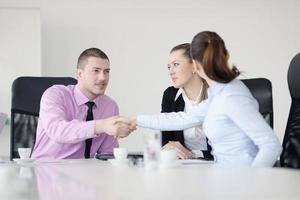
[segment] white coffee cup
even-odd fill
[[[160,160],[162,164],[174,164],[177,159],[177,155],[175,150],[171,149],[169,150],[162,150],[160,153]]]
[[[29,159],[30,157],[31,152],[31,148],[18,148],[18,152],[21,159]]]
[[[114,156],[116,160],[123,160],[127,159],[128,153],[127,149],[125,148],[114,148],[113,151]]]

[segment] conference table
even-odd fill
[[[278,168],[225,167],[212,163],[188,163],[180,164],[169,167],[159,167],[151,169],[142,166],[130,165],[113,165],[107,161],[102,161],[93,159],[77,160],[36,161],[31,163],[24,163],[18,164],[14,162],[0,163],[0,200],[9,200],[75,200],[79,199],[94,200],[109,200],[113,199],[130,200],[140,199],[187,200],[225,199],[232,200],[253,200],[258,199],[287,200],[300,199],[300,171],[297,170]]]

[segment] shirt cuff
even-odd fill
[[[93,120],[91,121],[87,121],[86,124],[86,128],[85,130],[87,139],[88,138],[92,138],[97,136],[95,132],[95,121]]]
[[[136,122],[138,126],[142,126],[143,124],[143,116],[141,115],[137,115],[136,118]]]
[[[200,150],[192,150],[193,156],[192,154],[192,158],[204,158],[203,152]]]

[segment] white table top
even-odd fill
[[[271,169],[255,168],[232,168],[211,164],[183,165],[171,168],[163,168],[155,170],[148,170],[142,167],[114,166],[108,162],[91,159],[89,160],[66,160],[55,162],[36,162],[29,164],[20,165],[13,163],[0,164],[0,200],[8,199],[12,200],[17,199],[65,200],[84,199],[92,200],[99,199],[107,200],[114,199],[161,199],[168,200],[185,199],[189,200],[194,199],[203,200],[207,199],[254,200],[261,199],[266,200],[287,199],[291,200],[296,199],[300,199],[300,171],[294,170],[275,168]]]

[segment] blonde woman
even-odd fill
[[[165,113],[183,111],[190,111],[202,101],[207,98],[207,90],[208,86],[206,82],[197,74],[192,62],[192,59],[190,53],[190,43],[185,43],[173,47],[170,53],[168,61],[168,68],[170,77],[173,83],[173,86],[167,88],[164,92],[161,107],[161,112]],[[195,157],[199,158],[212,159],[211,148],[202,129],[201,125],[187,129],[175,131],[162,131],[162,141],[163,149],[175,149],[177,153],[178,158],[183,159],[189,159]]]

